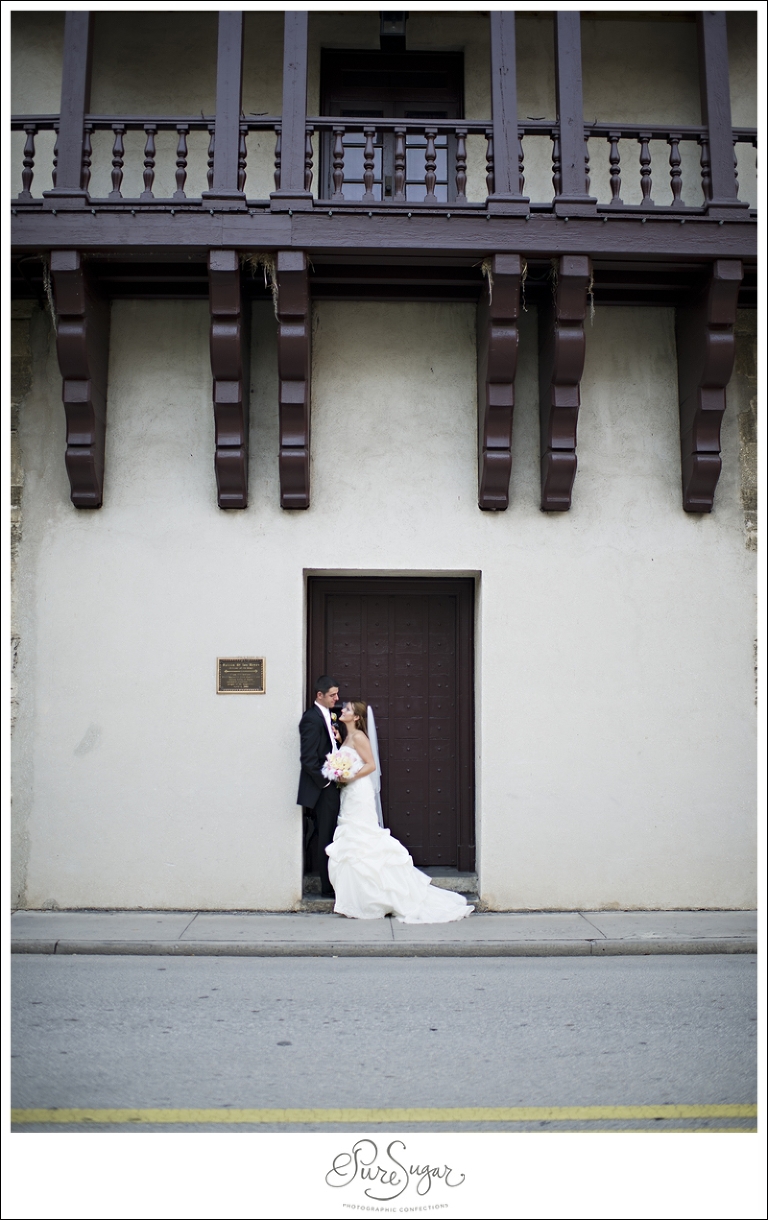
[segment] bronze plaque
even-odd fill
[[[217,694],[265,694],[265,657],[238,657],[236,658],[217,658]]]

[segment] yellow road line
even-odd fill
[[[72,1108],[12,1110],[12,1123],[19,1124],[145,1123],[150,1124],[316,1124],[367,1123],[371,1124],[416,1123],[649,1120],[656,1119],[755,1118],[757,1113],[756,1105],[664,1105],[649,1106],[496,1107],[369,1109],[357,1108],[321,1109],[157,1109],[90,1109]]]

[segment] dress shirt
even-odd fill
[[[322,712],[326,724],[331,742],[331,748],[333,752],[337,749],[338,744],[332,730],[331,714],[328,708],[315,701],[315,706]]]

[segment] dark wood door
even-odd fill
[[[372,578],[310,578],[309,589],[308,700],[314,679],[324,671],[336,677],[342,699],[361,699],[374,707],[382,764],[382,802],[386,827],[407,846],[417,865],[453,867],[468,871],[474,868],[473,671],[473,584],[472,580]]]
[[[407,52],[343,51],[323,49],[321,56],[321,115],[355,118],[458,119],[463,116],[463,52]],[[373,194],[378,201],[392,197],[394,176],[394,133],[378,130],[375,135]],[[344,134],[344,195],[347,200],[361,200],[364,191],[363,164],[364,134],[359,131]],[[421,203],[425,192],[425,135],[412,131],[406,134],[406,200]],[[436,159],[434,192],[441,203],[455,200],[456,184],[449,167],[455,165],[455,137],[442,132],[435,140]],[[333,192],[332,173],[332,132],[326,132],[321,143],[321,197],[330,198]]]

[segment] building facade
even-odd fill
[[[345,696],[371,702],[380,728],[386,822],[422,865],[472,885],[490,909],[746,908],[755,905],[755,556],[756,14],[515,12],[478,13],[77,12],[13,14],[14,760],[14,899],[21,908],[294,909],[302,902],[305,822],[297,805],[298,721],[318,670],[334,673]],[[218,694],[218,658],[264,658],[264,694]]]

